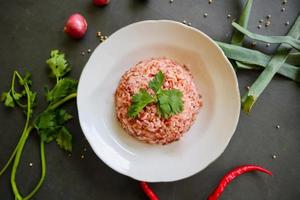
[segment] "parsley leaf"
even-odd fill
[[[155,75],[154,79],[149,82],[148,87],[152,89],[155,93],[154,97],[150,94],[144,89],[142,89],[132,97],[132,103],[128,111],[128,116],[134,118],[138,116],[139,112],[141,112],[142,111],[144,107],[153,102],[157,104],[157,108],[158,112],[159,115],[166,119],[170,117],[183,111],[183,99],[182,101],[183,94],[180,90],[176,89],[164,90],[161,88],[163,84],[164,78],[164,74],[160,71]]]
[[[132,99],[132,104],[129,108],[128,113],[129,116],[134,118],[138,116],[139,112],[141,112],[145,106],[153,102],[155,102],[155,98],[151,95],[144,89],[140,89],[140,91],[133,96]]]
[[[54,87],[54,88],[48,91],[47,90],[46,97],[48,102],[51,103],[52,103],[65,97],[72,93],[76,92],[77,88],[77,81],[69,78],[64,78],[60,80],[59,80],[55,86]]]
[[[174,89],[170,90],[161,90],[161,92],[157,94],[158,98],[158,109],[159,113],[162,117],[167,119],[168,118],[183,111],[183,102],[182,97],[183,95],[181,91],[177,89]]]
[[[56,138],[56,141],[60,148],[61,148],[67,151],[71,152],[72,150],[72,136],[68,130],[64,127],[62,127],[59,132]]]
[[[163,84],[164,79],[164,75],[160,70],[155,76],[153,80],[149,82],[148,86],[156,93],[160,90]]]
[[[25,75],[22,80],[21,78],[19,81],[20,85],[24,85],[27,84],[29,86],[33,85],[32,84],[31,78],[31,74],[27,71],[26,70]]]
[[[4,105],[7,107],[14,107],[15,105],[14,100],[11,94],[11,91],[7,92],[3,92],[1,96],[1,102],[4,102]]]
[[[34,123],[34,126],[37,130],[40,136],[43,141],[48,143],[54,140],[56,140],[56,141],[60,147],[67,151],[71,151],[72,147],[72,136],[67,129],[63,126],[65,122],[66,122],[72,118],[72,116],[62,109],[56,109],[52,110],[49,110],[42,113]]]
[[[51,70],[51,75],[57,79],[58,80],[66,75],[71,69],[71,67],[70,67],[65,59],[65,57],[64,53],[59,52],[59,50],[52,50],[50,54],[50,57],[46,62],[50,68]]]

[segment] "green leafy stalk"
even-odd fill
[[[242,68],[255,69],[260,69],[258,68],[263,67],[265,68],[268,64],[272,57],[268,55],[262,53],[256,50],[253,50],[238,46],[234,45],[232,45],[220,42],[216,42],[221,48],[225,54],[228,58],[243,62],[244,63],[239,63],[244,67]],[[300,82],[300,68],[287,63],[289,58],[291,58],[290,61],[295,62],[294,60],[297,56],[300,59],[297,54],[288,54],[288,58],[286,63],[283,63],[281,68],[279,69],[278,73],[297,82]],[[244,64],[242,64],[245,63],[245,67]]]
[[[257,79],[252,85],[247,93],[243,96],[242,101],[242,109],[248,114],[259,96],[263,91],[269,83],[273,77],[281,67],[288,57],[288,55],[291,51],[292,49],[283,44],[281,44],[277,50],[276,54],[272,57],[270,61],[264,70]],[[293,26],[289,32],[287,36],[297,39],[300,37],[300,16],[298,16]]]
[[[76,97],[77,81],[64,77],[71,69],[64,57],[64,55],[57,50],[51,51],[51,58],[47,60],[47,62],[51,70],[51,75],[56,78],[56,84],[52,89],[47,91],[46,97],[49,104],[45,111],[39,114],[30,125],[30,119],[32,115],[36,97],[36,93],[32,92],[29,87],[31,85],[30,74],[27,72],[23,78],[17,71],[14,72],[12,80],[12,85],[10,90],[2,94],[1,99],[6,107],[14,107],[16,105],[24,109],[24,113],[26,114],[26,122],[20,139],[8,161],[0,172],[0,176],[5,172],[9,165],[13,162],[13,165],[11,175],[11,185],[16,200],[28,200],[34,196],[40,188],[45,179],[46,169],[44,142],[56,141],[59,147],[67,151],[72,151],[72,136],[63,124],[73,117],[64,110],[59,108],[64,103]],[[40,150],[42,174],[39,181],[32,191],[27,196],[23,198],[19,191],[15,180],[17,170],[23,150],[25,144],[33,128],[37,130],[41,138],[40,145]],[[15,90],[15,82],[17,76],[20,85],[24,87],[23,91],[19,93]],[[27,100],[25,105],[22,101],[25,97]]]
[[[256,40],[271,43],[284,43],[289,45],[295,48],[295,49],[300,50],[300,40],[299,40],[288,35],[286,36],[267,36],[253,33],[242,27],[238,24],[234,22],[233,21],[232,25],[235,29],[246,35],[250,38]]]

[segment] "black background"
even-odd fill
[[[10,86],[11,75],[14,69],[22,70],[26,68],[33,73],[33,89],[39,93],[37,112],[44,108],[43,85],[52,84],[48,77],[48,71],[45,62],[51,50],[57,48],[65,52],[73,68],[71,75],[78,79],[81,72],[90,55],[81,56],[81,52],[89,48],[94,49],[99,43],[99,39],[95,37],[98,30],[108,36],[122,27],[134,22],[147,19],[169,19],[179,21],[185,20],[214,39],[229,42],[232,33],[231,20],[227,19],[227,14],[231,14],[232,18],[238,18],[244,1],[232,0],[215,0],[209,5],[207,0],[176,0],[171,4],[166,0],[112,0],[107,7],[101,8],[93,6],[90,0],[0,0],[0,92],[7,90]],[[280,76],[276,76],[261,96],[249,116],[242,113],[239,122],[238,127],[229,145],[220,158],[203,171],[187,179],[170,183],[157,183],[151,185],[162,200],[185,200],[206,199],[224,173],[236,166],[248,163],[259,164],[269,169],[274,173],[274,177],[269,177],[264,174],[254,173],[244,175],[233,182],[225,191],[221,199],[229,199],[233,200],[274,199],[283,200],[300,199],[299,174],[300,163],[300,89],[298,84]],[[74,102],[68,106],[68,110],[75,116],[73,121],[67,125],[74,137],[72,157],[60,150],[54,142],[46,146],[47,173],[45,182],[34,199],[53,200],[76,200],[117,199],[140,200],[146,198],[139,188],[136,181],[117,173],[105,165],[92,151],[84,137],[78,122],[76,106]],[[288,0],[285,12],[281,12],[282,0],[254,0],[254,5],[251,13],[249,29],[255,32],[271,35],[285,35],[300,11],[300,0]],[[0,166],[3,166],[19,139],[24,122],[24,117],[17,109],[9,110],[0,105]],[[39,156],[39,140],[34,132],[26,145],[17,176],[17,181],[22,194],[27,194],[36,183],[40,175]],[[77,41],[68,38],[63,32],[63,27],[68,16],[76,12],[81,12],[86,18],[89,25],[88,32],[83,40]],[[245,87],[253,82],[260,73],[251,71],[238,71],[238,76],[241,93],[245,93]],[[9,181],[10,177],[10,167],[8,172],[0,178],[0,199],[13,199]],[[257,29],[259,19],[264,18],[271,13],[271,25],[267,28]],[[257,48],[268,53],[272,52],[276,46],[272,45],[267,49],[263,43],[257,43]],[[288,27],[283,24],[287,21],[291,22]],[[203,17],[203,13],[208,13],[208,18]],[[271,158],[273,154],[277,155],[276,159]],[[34,163],[33,167],[29,167],[30,162]],[[275,128],[278,123],[281,129]],[[244,45],[249,46],[250,40]],[[83,153],[85,158],[81,159]]]

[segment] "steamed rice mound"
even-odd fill
[[[122,126],[128,134],[146,143],[159,144],[167,144],[179,140],[184,133],[190,129],[202,104],[201,96],[198,93],[191,74],[187,67],[167,58],[153,58],[151,59],[143,60],[131,68],[122,76],[115,93],[115,105],[117,118]],[[127,113],[130,106],[132,96],[141,89],[146,89],[149,93],[153,94],[152,90],[148,88],[148,84],[160,70],[162,71],[165,77],[163,87],[163,89],[179,89],[183,94],[184,108],[182,112],[167,119],[160,117],[157,113],[157,109],[155,104],[149,104],[139,114],[137,118],[130,118]]]

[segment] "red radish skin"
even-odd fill
[[[87,30],[88,25],[85,19],[81,14],[77,13],[71,15],[68,20],[66,24],[65,25],[64,30],[69,36],[73,38],[78,39],[82,38],[85,34]]]
[[[94,5],[100,6],[104,6],[108,4],[109,4],[110,0],[93,0]]]

